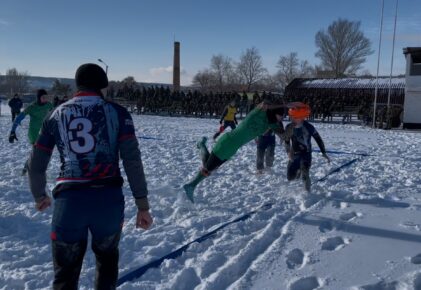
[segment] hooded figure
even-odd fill
[[[37,89],[37,97],[36,102],[37,104],[42,106],[43,105],[47,102],[41,98],[44,96],[47,96],[48,95],[47,91],[43,89],[39,89],[38,91]]]
[[[20,124],[23,119],[28,115],[30,116],[28,136],[30,144],[34,144],[38,136],[43,121],[45,117],[48,113],[54,106],[48,101],[47,96],[48,95],[47,91],[43,89],[38,89],[36,95],[36,100],[32,103],[21,113],[17,116],[13,124],[9,138],[9,142],[12,143],[18,140],[16,136],[15,132],[17,128]]]
[[[49,102],[48,102],[46,89],[39,89],[36,96],[36,100],[27,107],[23,112],[18,115],[14,121],[9,137],[9,142],[12,143],[18,140],[15,132],[20,123],[28,114],[30,118],[28,133],[28,138],[31,145],[34,145],[39,135],[40,130],[44,119],[53,107],[53,105]],[[26,161],[21,173],[25,175],[28,169],[28,161]]]

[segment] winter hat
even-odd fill
[[[75,76],[76,85],[79,90],[83,90],[84,89],[98,91],[108,86],[108,79],[106,74],[102,68],[96,64],[91,63],[87,63],[80,66],[77,70]]]
[[[42,96],[47,95],[48,95],[47,91],[44,89],[41,89],[37,90],[37,103],[40,104],[41,104],[41,100],[40,100]]]

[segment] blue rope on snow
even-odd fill
[[[200,243],[210,238],[214,235],[219,231],[228,226],[235,223],[249,219],[253,215],[261,210],[267,210],[271,208],[274,203],[266,203],[266,204],[235,219],[225,223],[215,229],[177,249],[166,255],[149,263],[138,268],[126,274],[119,278],[117,282],[117,286],[119,286],[126,282],[136,279],[140,278],[145,272],[151,268],[158,268],[165,260],[178,258],[184,252],[188,249],[191,244],[196,243]],[[338,172],[342,169],[351,165],[357,161],[361,160],[361,158],[355,158],[338,167],[334,169],[328,173],[323,177],[319,179],[314,182],[315,183],[326,180],[328,176]]]
[[[267,210],[272,207],[273,203],[267,203],[259,208],[243,215],[231,221],[225,223],[215,229],[204,235],[192,241],[168,254],[141,267],[130,272],[118,279],[117,286],[119,286],[124,283],[141,277],[148,269],[153,268],[157,268],[161,265],[164,260],[169,259],[174,259],[179,257],[184,252],[188,249],[191,244],[196,243],[200,243],[210,238],[219,231],[224,228],[231,224],[236,223],[240,221],[244,221],[250,218],[254,214],[261,210]]]
[[[153,137],[147,136],[140,136],[137,138],[141,139],[154,140],[163,140],[165,139]]]
[[[323,177],[315,181],[315,183],[326,180],[327,178],[328,177],[333,174],[338,172],[342,169],[351,165],[357,161],[358,161],[362,158],[355,158],[338,167],[334,169],[328,173]]]
[[[365,156],[363,157],[370,156],[375,156],[367,153],[349,152],[338,151],[332,150],[326,150],[327,153],[334,154],[341,154],[354,155]],[[149,136],[140,136],[137,138],[141,139],[150,140],[165,140],[164,138],[160,138]],[[321,152],[321,151],[317,149],[313,149],[313,152]],[[248,143],[254,145],[253,141]]]
[[[332,150],[326,150],[326,153],[335,154],[340,154],[355,155],[364,156],[364,157],[371,156],[375,156],[367,153],[349,152],[338,151]],[[313,149],[313,152],[321,152],[321,151],[317,149]]]

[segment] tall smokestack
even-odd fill
[[[173,90],[175,91],[179,91],[180,89],[180,42],[174,42],[174,55],[173,74]]]

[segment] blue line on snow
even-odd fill
[[[375,156],[370,154],[361,152],[347,152],[332,150],[326,150],[327,153],[334,154],[344,154],[351,155],[368,156]],[[137,138],[141,139],[152,140],[164,140],[166,139],[156,137],[148,136],[140,136]],[[321,151],[317,149],[313,149],[313,152],[321,152]],[[249,144],[253,144],[253,142],[249,142]],[[180,139],[179,141],[181,141]]]
[[[162,257],[136,269],[134,271],[130,272],[118,279],[117,286],[119,286],[124,283],[141,277],[148,269],[152,268],[156,268],[160,266],[164,260],[169,259],[174,259],[182,255],[182,253],[186,251],[191,244],[196,243],[200,243],[210,238],[220,230],[230,225],[231,224],[236,223],[240,221],[244,221],[250,218],[254,214],[263,209],[264,210],[270,209],[273,203],[268,203],[257,209],[243,215],[233,220],[223,224],[215,229],[204,235],[194,240],[172,252]]]
[[[119,278],[117,282],[117,286],[119,286],[126,282],[136,279],[140,278],[145,272],[151,268],[158,268],[162,263],[164,261],[168,259],[174,259],[180,256],[188,249],[191,244],[196,243],[200,243],[210,238],[219,231],[224,228],[232,224],[240,221],[244,221],[248,219],[253,215],[261,210],[267,210],[271,208],[274,203],[268,203],[255,210],[249,212],[235,219],[225,223],[215,229],[204,235],[190,242],[168,254],[147,264],[140,267],[126,274]],[[328,176],[338,172],[342,169],[351,165],[357,161],[361,160],[361,158],[355,158],[334,169],[328,173],[323,177],[319,179],[314,182],[315,183],[326,180]]]
[[[340,154],[355,155],[364,156],[364,157],[371,156],[375,156],[367,153],[349,152],[338,151],[332,150],[326,150],[327,153],[334,154]],[[313,152],[321,152],[320,150],[314,149],[313,148]]]
[[[319,179],[314,182],[315,183],[326,180],[327,178],[328,177],[333,174],[338,172],[342,169],[351,165],[357,161],[361,159],[359,158],[355,158],[336,168],[332,170],[323,177]]]
[[[154,137],[146,136],[140,136],[137,138],[141,139],[154,140],[165,140],[163,139]]]

